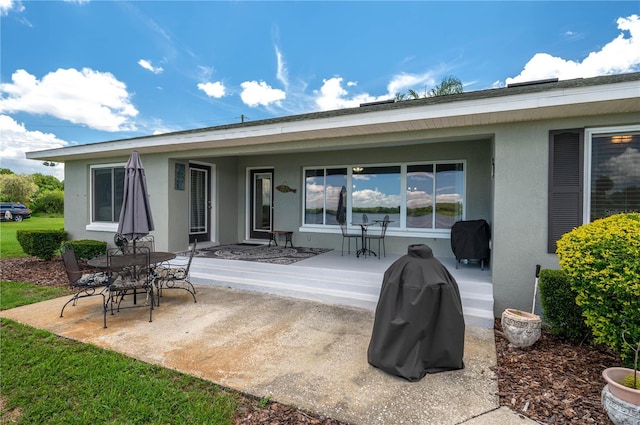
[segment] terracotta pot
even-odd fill
[[[602,374],[607,383],[604,387],[602,392],[601,399],[604,409],[612,422],[616,425],[636,425],[640,424],[640,390],[633,389],[620,384],[624,377],[633,373],[633,369],[614,367],[605,369]],[[640,373],[636,372],[639,380],[640,378]]]
[[[618,398],[632,404],[640,406],[640,390],[635,389],[622,385],[621,383],[625,377],[634,373],[633,369],[618,367],[612,367],[604,370],[602,374],[607,383],[612,394]],[[636,371],[636,375],[639,382],[640,382],[640,372]]]
[[[541,320],[539,316],[531,313],[525,312],[515,309],[505,309],[502,314],[501,321],[503,331],[510,342],[513,346],[520,348],[528,347],[534,344],[541,336]]]

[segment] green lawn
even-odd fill
[[[0,423],[41,424],[83,424],[94,423],[129,424],[233,424],[237,409],[248,404],[247,399],[238,393],[224,389],[210,382],[174,371],[142,362],[95,346],[74,341],[6,319],[0,319]],[[53,288],[18,282],[0,282],[0,311],[69,294],[68,288]],[[63,229],[63,218],[33,218],[20,222],[0,222],[0,258],[26,257],[16,239],[17,229]]]
[[[68,287],[55,287],[43,286],[29,283],[15,282],[0,282],[0,310],[3,310],[47,300],[50,299],[72,294]]]
[[[1,397],[4,405],[0,415],[0,423],[8,423],[7,418],[16,415],[21,424],[183,424],[231,424],[241,398],[239,394],[225,390],[207,381],[139,361],[111,351],[56,336],[48,331],[39,330],[2,318],[0,332],[0,348],[2,355],[0,362],[0,373],[2,386]]]
[[[22,249],[16,238],[16,232],[21,229],[38,230],[56,230],[64,228],[64,219],[61,217],[52,218],[48,217],[38,217],[34,216],[21,222],[0,222],[0,258],[26,257],[27,255]]]

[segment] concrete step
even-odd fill
[[[253,262],[195,257],[191,267],[191,281],[195,284],[220,286],[292,297],[327,303],[350,306],[372,310],[376,308],[384,275],[384,271],[349,270],[325,267],[301,267]],[[470,326],[489,328],[493,327],[493,295],[491,283],[468,279],[462,275],[455,278],[460,290],[465,322]]]

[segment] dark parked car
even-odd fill
[[[8,221],[12,220],[20,223],[23,219],[27,219],[31,217],[31,210],[27,208],[24,204],[11,202],[5,203],[0,203],[0,221]]]

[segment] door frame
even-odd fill
[[[274,195],[274,171],[275,167],[269,166],[264,166],[260,167],[247,167],[246,172],[246,221],[245,223],[246,227],[245,236],[247,240],[269,240],[270,236],[269,230],[273,230]],[[254,231],[253,226],[254,211],[253,209],[254,175],[258,173],[270,173],[271,179],[270,219],[269,229],[265,231]]]
[[[196,239],[200,242],[206,242],[213,241],[214,239],[213,213],[215,210],[212,203],[214,198],[212,197],[215,168],[212,164],[208,164],[191,161],[188,164],[188,188],[189,192],[188,211],[189,220],[187,226],[189,244],[193,243]],[[190,223],[191,211],[191,173],[192,169],[195,169],[204,171],[206,175],[205,180],[207,186],[206,191],[205,212],[206,231],[199,233],[191,233]]]

